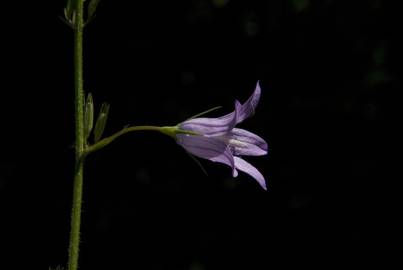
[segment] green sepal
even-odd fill
[[[178,127],[180,126],[163,126],[165,127],[161,127],[159,131],[171,137],[176,138],[176,135],[179,134],[196,135],[201,135],[193,131],[183,130]]]
[[[109,104],[105,103],[104,102],[101,106],[101,108],[95,125],[94,134],[94,143],[98,142],[101,138],[103,134],[106,124],[109,112],[110,106]]]
[[[206,170],[201,163],[196,157],[191,154],[187,152],[186,152],[190,158],[194,161],[195,161],[195,162],[206,176],[208,176],[208,174]]]
[[[219,109],[223,107],[221,106],[217,106],[212,108],[197,114],[185,120],[186,121],[202,116],[211,112]]]
[[[90,92],[87,96],[86,103],[85,101],[84,116],[84,135],[86,140],[88,140],[89,137],[93,128],[94,116],[94,109],[93,98],[91,93]]]

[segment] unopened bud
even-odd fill
[[[106,124],[109,112],[110,106],[109,104],[105,103],[103,103],[100,110],[95,126],[94,133],[94,143],[98,142],[101,138],[103,134]]]

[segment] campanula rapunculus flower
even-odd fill
[[[264,139],[246,130],[234,127],[238,124],[254,114],[255,110],[260,98],[261,92],[260,86],[258,81],[254,92],[244,104],[235,101],[235,111],[217,118],[200,117],[184,121],[177,126],[181,131],[190,131],[190,133],[176,133],[176,142],[183,147],[186,151],[195,156],[215,162],[223,163],[231,167],[233,178],[238,175],[238,170],[245,172],[251,176],[266,190],[266,183],[262,174],[253,166],[240,157],[243,156],[259,156],[267,154],[268,147]]]

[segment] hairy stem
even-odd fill
[[[75,0],[75,14],[74,37],[74,75],[75,97],[75,157],[76,163],[73,191],[73,199],[71,217],[71,228],[69,248],[68,270],[77,270],[78,266],[80,235],[81,214],[82,202],[83,178],[85,145],[84,130],[84,115],[83,111],[84,107],[83,72],[83,0]]]

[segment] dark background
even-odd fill
[[[218,105],[225,106],[211,116],[219,116],[232,110],[234,99],[245,101],[254,89],[257,80],[261,80],[262,96],[256,115],[240,125],[266,138],[270,148],[268,156],[247,159],[265,175],[270,192],[263,191],[253,179],[242,173],[232,180],[229,168],[224,165],[201,161],[208,172],[208,178],[171,138],[152,133],[128,134],[88,159],[85,176],[81,256],[81,269],[181,269],[198,270],[221,269],[268,269],[274,266],[360,266],[392,262],[398,251],[393,251],[395,219],[393,183],[397,181],[392,169],[399,162],[391,161],[399,101],[397,94],[401,89],[401,73],[400,10],[389,1],[318,1],[308,0],[280,1],[193,0],[189,1],[104,1],[100,3],[96,19],[85,29],[85,89],[93,93],[97,111],[104,100],[112,105],[106,132],[107,136],[128,124],[174,125],[192,115]],[[67,256],[74,152],[72,32],[58,17],[62,12],[64,1],[16,1],[2,6],[2,80],[0,96],[1,107],[0,204],[1,269],[18,269],[28,263],[32,269],[66,264]]]

